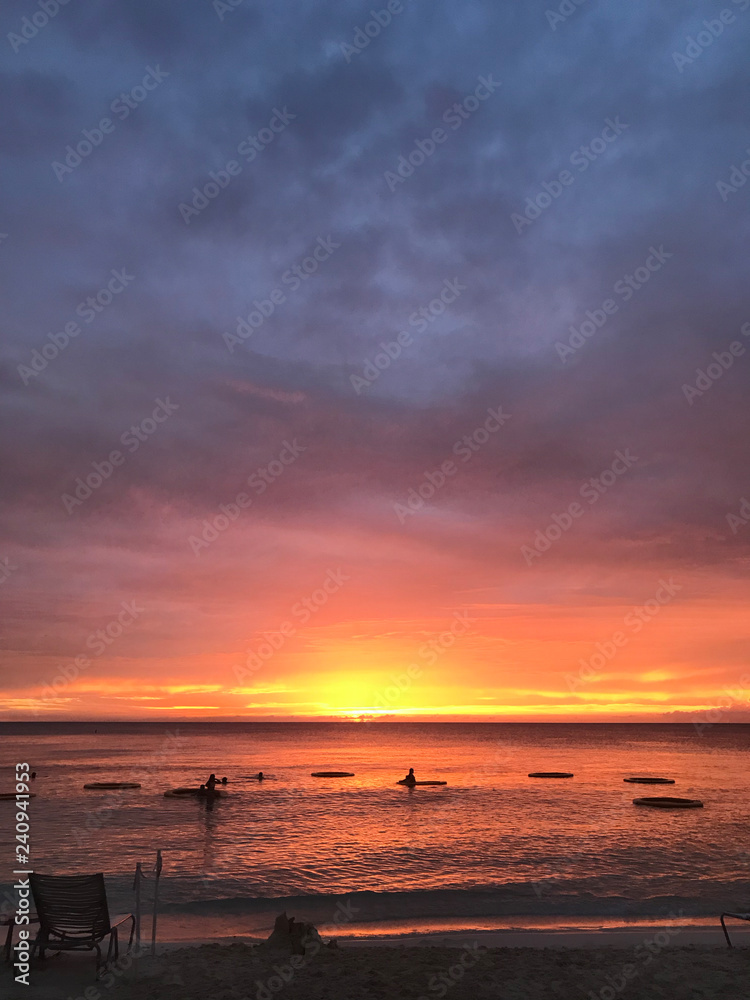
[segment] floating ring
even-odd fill
[[[574,774],[569,772],[533,772],[528,774],[528,777],[537,778],[570,778],[574,777]]]
[[[703,808],[703,802],[700,800],[675,797],[645,797],[632,800],[635,805],[647,806],[659,808]]]
[[[140,789],[142,784],[130,782],[98,782],[92,783],[84,784],[83,788],[93,790],[130,789]]]
[[[674,784],[676,780],[657,777],[629,777],[622,779],[626,782],[631,783],[654,784]]]

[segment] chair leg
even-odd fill
[[[135,929],[135,919],[134,915],[131,919],[131,929],[128,944],[127,953],[131,952]]]
[[[733,948],[726,926],[725,921],[725,914],[722,914],[720,918],[721,925],[729,948]]]
[[[99,980],[102,960],[101,951],[100,947],[98,942],[94,942],[94,946],[96,950],[96,975],[95,977],[97,981]]]
[[[117,928],[114,928],[112,933],[114,944],[114,957],[116,961],[119,957],[119,945],[118,932]]]
[[[12,941],[13,931],[14,925],[12,921],[8,925],[8,930],[4,946],[4,958],[6,963],[11,963]]]

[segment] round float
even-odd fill
[[[96,782],[84,784],[83,788],[93,790],[135,789],[141,788],[141,784],[132,782]]]
[[[404,781],[403,779],[397,782],[398,784],[408,786],[406,787],[427,786],[440,786],[447,785],[447,781],[434,780],[432,781],[417,781],[413,783]]]
[[[216,789],[212,792],[205,789],[190,787],[182,787],[165,791],[164,797],[188,798],[192,797],[205,798],[227,797],[228,793],[220,789]]]
[[[23,793],[9,792],[0,793],[0,800],[15,800],[18,793],[22,801],[27,798],[31,798],[36,797],[36,793]]]
[[[633,799],[633,804],[658,808],[703,808],[703,802],[700,800],[675,797],[645,797]]]
[[[325,771],[323,772],[312,772],[310,776],[317,777],[333,778],[350,777],[355,776],[353,772],[333,771]]]
[[[528,774],[528,777],[535,778],[570,778],[574,777],[574,774],[569,772],[533,772]]]
[[[628,777],[623,779],[625,782],[632,783],[651,784],[655,785],[660,784],[675,784],[675,779],[670,779],[658,777]]]

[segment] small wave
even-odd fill
[[[323,925],[342,922],[341,916],[349,914],[350,925],[409,920],[538,917],[579,917],[666,918],[671,915],[692,917],[713,916],[733,900],[739,901],[750,893],[750,883],[715,888],[715,892],[699,896],[657,895],[644,899],[633,899],[622,896],[603,896],[588,892],[530,896],[528,883],[518,885],[480,890],[439,890],[409,893],[364,891],[351,893],[270,897],[230,897],[165,903],[163,910],[170,913],[261,916],[285,911]]]

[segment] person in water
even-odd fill
[[[412,786],[416,785],[416,778],[414,774],[414,769],[410,768],[408,773],[406,777],[401,782],[407,785]]]
[[[209,793],[214,793],[217,780],[215,774],[211,773],[208,780],[205,785],[206,789]]]
[[[222,777],[221,782],[224,786],[225,785],[228,783],[228,778],[226,777]]]
[[[257,777],[258,780],[262,780],[264,779],[264,775],[262,771],[259,771],[256,777]]]

